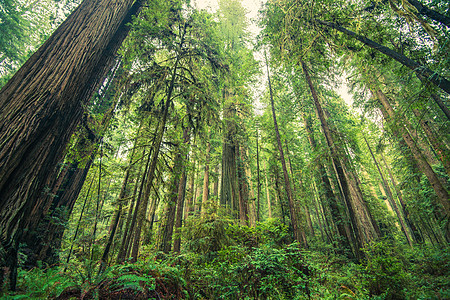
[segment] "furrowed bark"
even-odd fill
[[[141,1],[127,0],[116,1],[108,0],[85,0],[23,66],[3,88],[0,92],[0,195],[0,240],[3,247],[7,249],[8,255],[16,255],[18,244],[26,223],[28,227],[34,226],[37,221],[30,212],[33,207],[45,207],[46,203],[34,203],[44,190],[47,179],[61,159],[67,144],[78,123],[83,111],[83,106],[90,98],[114,62],[116,52],[129,30],[126,25],[141,6]],[[8,265],[13,275],[16,271],[16,267],[13,263]],[[15,290],[15,281],[12,277],[10,288]]]

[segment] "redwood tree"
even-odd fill
[[[97,88],[115,60],[115,54],[128,31],[126,25],[141,6],[141,1],[127,0],[85,0],[23,66],[4,87],[0,93],[0,241],[6,252],[6,263],[11,269],[11,289],[15,288],[15,273],[17,257],[17,248],[23,230],[35,224],[37,220],[33,216],[39,216],[41,209],[48,204],[35,201],[44,190],[48,177],[61,159],[69,139],[76,127],[83,112],[83,107]]]

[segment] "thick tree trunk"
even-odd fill
[[[126,25],[141,5],[141,1],[125,0],[120,1],[104,0],[85,0],[23,66],[3,88],[0,93],[0,138],[2,142],[0,151],[0,238],[2,246],[6,248],[9,255],[15,255],[25,222],[30,227],[35,225],[38,220],[29,211],[34,207],[45,207],[47,203],[34,203],[43,191],[48,177],[61,159],[67,144],[77,125],[83,111],[83,106],[89,99],[113,64],[116,52],[128,32]],[[13,275],[17,267],[9,265]],[[15,282],[11,279],[11,288],[15,289]]]
[[[372,226],[366,226],[371,224],[370,215],[365,206],[364,202],[356,185],[358,183],[352,181],[350,177],[352,174],[345,171],[344,167],[341,162],[329,127],[317,94],[311,80],[306,64],[302,60],[301,65],[313,98],[317,113],[331,156],[333,164],[338,180],[341,192],[346,204],[347,209],[349,214],[351,223],[353,227],[357,243],[353,248],[356,256],[360,258],[362,254],[360,249],[367,243],[373,240],[377,235],[374,231]]]
[[[236,131],[237,124],[235,124],[236,110],[233,103],[231,102],[229,92],[225,89],[224,94],[225,101],[224,108],[224,117],[225,129],[223,142],[222,161],[221,189],[220,198],[220,202],[221,206],[226,207],[233,216],[234,216],[239,208],[237,180],[236,142]]]

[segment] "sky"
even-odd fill
[[[262,5],[266,1],[260,0],[242,0],[242,6],[248,10],[247,17],[250,23],[249,30],[254,37],[258,34],[260,30],[257,25],[256,22],[258,16],[258,12]],[[194,6],[200,9],[205,9],[211,12],[217,11],[218,5],[218,0],[193,0]]]
[[[248,10],[247,16],[249,23],[249,31],[254,39],[261,29],[257,25],[258,11],[262,6],[265,0],[242,0],[242,6]],[[205,9],[211,12],[215,12],[218,7],[218,0],[194,0],[190,3],[192,3],[194,7],[201,9]],[[336,91],[345,101],[349,107],[352,107],[353,101],[352,97],[346,84],[344,78],[342,78],[341,84]],[[260,81],[262,83],[259,89],[253,91],[256,99],[255,107],[258,114],[263,109],[260,103],[258,98],[261,96],[266,84],[265,76],[267,76],[265,70],[263,70],[264,76]],[[262,56],[255,53],[255,58],[260,61],[262,60]]]

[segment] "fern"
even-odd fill
[[[116,279],[117,283],[118,284],[115,285],[120,284],[120,288],[116,290],[132,289],[134,290],[143,292],[144,290],[143,286],[147,286],[148,288],[153,290],[155,287],[155,282],[154,278],[140,276],[136,274],[126,274],[122,275]]]

